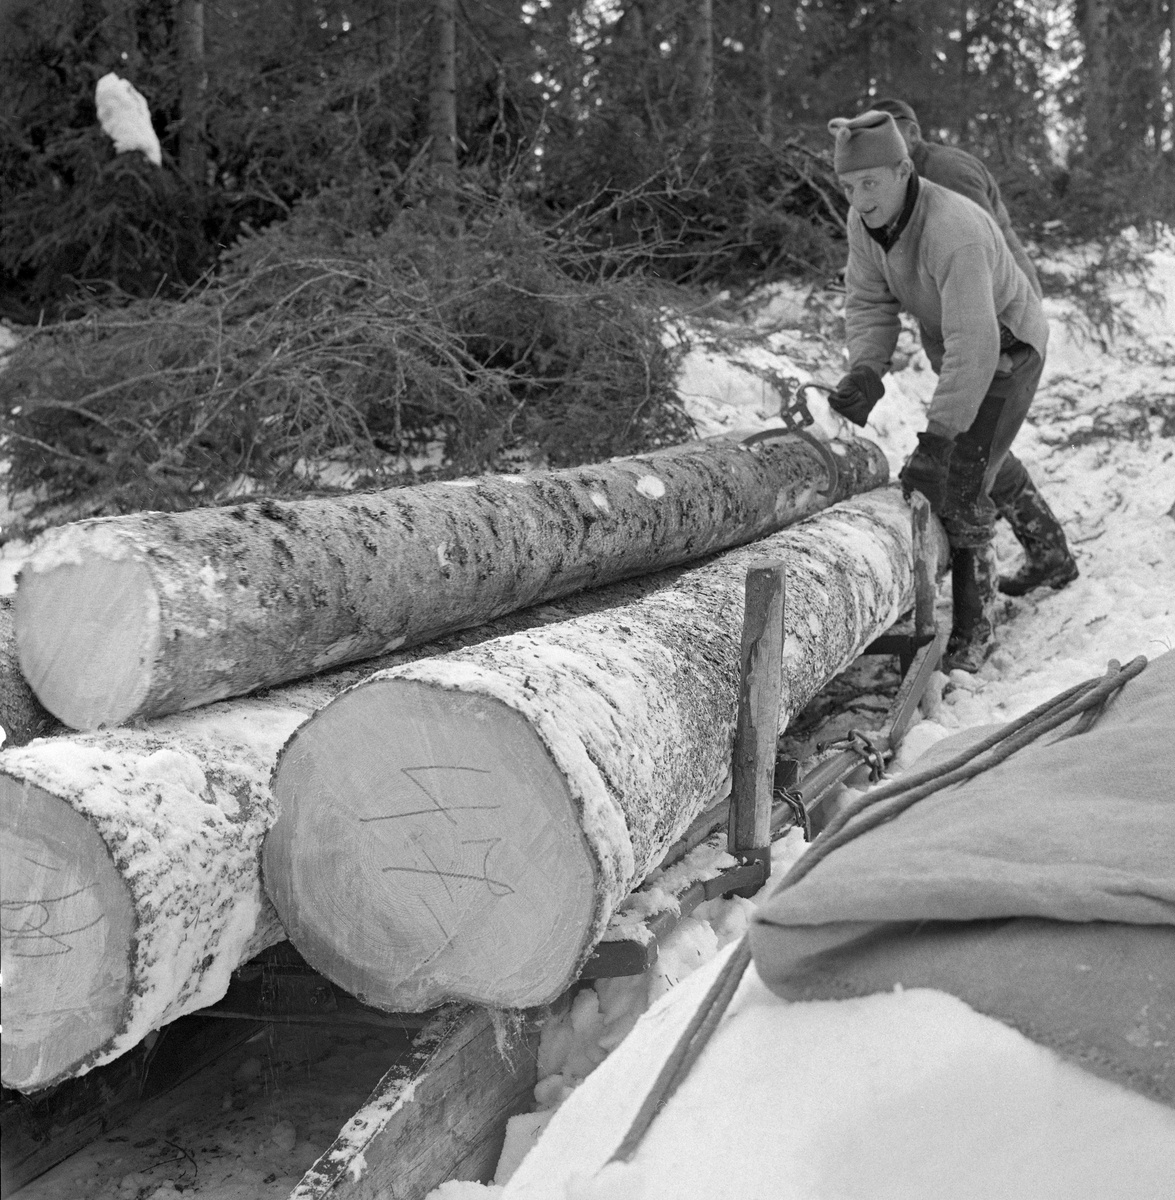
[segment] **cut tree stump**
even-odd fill
[[[643,579],[644,593],[588,615],[381,672],[341,695],[302,726],[283,751],[273,780],[280,813],[262,849],[265,885],[296,948],[312,966],[366,1003],[391,1010],[421,1011],[451,998],[522,1009],[550,1002],[574,980],[617,907],[718,793],[730,766],[740,674],[740,642],[746,569],[766,558],[785,561],[788,587],[780,727],[914,601],[911,513],[897,489],[882,489],[847,501],[788,530],[699,566]]]
[[[71,727],[87,730],[180,711],[419,643],[540,602],[690,560],[758,538],[824,508],[830,502],[884,484],[889,473],[882,451],[866,440],[830,444],[840,463],[836,492],[826,497],[827,469],[816,446],[787,435],[749,447],[724,439],[690,443],[648,455],[562,471],[476,478],[324,500],[256,503],[171,514],[153,513],[86,521],[57,530],[22,569],[14,616],[21,669],[44,706]]]

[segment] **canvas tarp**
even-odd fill
[[[1175,651],[1153,661],[1112,699],[1091,729],[1063,738],[1070,726],[1048,735],[974,778],[923,798],[896,817],[842,844],[791,885],[787,881],[758,912],[751,931],[754,959],[761,978],[787,999],[846,998],[905,986],[943,989],[1099,1073],[1175,1106]],[[972,732],[939,742],[916,766],[947,760],[976,735]]]

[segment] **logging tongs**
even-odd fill
[[[792,395],[785,394],[780,406],[780,418],[782,426],[761,431],[742,439],[742,444],[747,445],[788,435],[799,437],[815,448],[820,455],[825,466],[829,485],[817,494],[831,496],[836,493],[839,482],[839,470],[836,457],[825,444],[806,430],[814,421],[803,394],[810,387],[832,395],[835,389],[819,382],[800,384]]]

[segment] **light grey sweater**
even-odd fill
[[[1037,273],[1013,228],[997,182],[991,173],[979,159],[957,147],[918,140],[910,150],[910,156],[921,179],[933,182],[972,199],[994,217],[1016,262],[1024,271],[1037,295],[1043,294]]]
[[[889,367],[900,329],[899,312],[905,310],[918,320],[923,344],[939,379],[928,413],[928,430],[952,437],[970,427],[996,371],[1000,355],[1000,325],[1045,356],[1049,328],[1040,301],[1014,259],[995,220],[976,203],[931,181],[919,180],[919,192],[908,223],[887,253],[871,236],[855,210],[848,215],[849,256],[846,274],[846,333],[851,366],[869,366],[882,375]]]

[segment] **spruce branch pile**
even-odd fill
[[[566,466],[681,441],[690,425],[672,390],[674,367],[647,290],[635,280],[575,281],[560,267],[555,246],[506,201],[487,201],[455,217],[422,206],[400,210],[374,232],[370,202],[353,189],[308,202],[289,222],[238,243],[216,282],[177,301],[139,300],[39,331],[26,338],[0,377],[3,451],[12,461],[8,487],[36,495],[26,532],[56,520],[150,508],[173,510],[214,502],[245,486],[276,495],[329,491],[322,468],[333,459],[344,460],[358,486],[387,486],[431,476],[514,468],[525,458]]]

